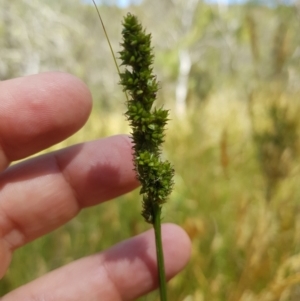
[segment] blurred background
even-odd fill
[[[168,125],[164,154],[174,165],[176,170],[174,191],[164,209],[164,221],[178,223],[188,232],[193,244],[192,258],[187,268],[169,283],[170,300],[179,301],[300,301],[300,145],[299,141],[300,117],[300,0],[268,0],[245,1],[215,0],[148,0],[124,1],[98,1],[99,7],[114,50],[119,51],[122,18],[129,11],[137,15],[152,36],[156,54],[154,68],[160,82],[158,106],[162,105],[171,110],[171,120]],[[118,83],[118,75],[95,9],[89,1],[71,0],[58,1],[42,0],[26,0],[20,1],[0,0],[0,80],[47,71],[58,70],[72,73],[85,81],[93,93],[94,107],[89,121],[78,133],[48,151],[81,142],[130,131],[124,116],[125,98]],[[141,203],[137,190],[103,205],[84,210],[77,218],[50,234],[16,251],[9,272],[0,283],[0,295],[75,259],[101,250],[149,228],[140,215]],[[154,301],[159,299],[155,292],[138,300]]]

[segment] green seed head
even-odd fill
[[[128,14],[124,17],[122,35],[123,37],[122,50],[119,52],[122,66],[129,67],[120,73],[120,83],[128,94],[127,111],[125,114],[132,128],[132,134],[134,154],[134,164],[138,179],[142,186],[140,193],[143,195],[143,206],[142,215],[148,223],[153,223],[153,209],[165,203],[168,196],[172,192],[174,169],[168,161],[162,161],[160,157],[161,150],[161,146],[164,141],[164,128],[168,120],[168,111],[161,108],[157,109],[152,107],[155,100],[158,89],[158,84],[156,78],[152,71],[153,57],[151,43],[151,35],[146,33],[134,15]]]

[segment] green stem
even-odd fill
[[[157,205],[156,205],[153,211],[153,215],[154,219],[153,224],[155,234],[156,250],[158,269],[158,274],[160,289],[160,301],[167,301],[167,286],[165,272],[164,257],[162,244],[161,229],[161,206]]]
[[[106,28],[103,21],[100,13],[97,6],[95,1],[93,0],[92,0],[97,12],[99,18],[104,32],[105,34],[106,39],[108,43],[111,53],[113,57],[114,62],[118,72],[118,74],[120,74],[120,70],[115,56],[114,53],[113,49],[112,48],[112,44],[111,46],[110,40],[107,33]]]
[[[102,27],[107,41],[110,49],[110,51],[112,55],[114,62],[115,65],[118,73],[120,76],[120,69],[118,65],[117,60],[115,55],[107,33],[106,28],[103,21],[99,10],[95,1],[93,0],[92,1],[96,9]],[[129,100],[128,96],[126,91],[125,90],[125,94],[127,101]]]

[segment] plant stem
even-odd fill
[[[110,51],[112,55],[114,62],[115,65],[118,73],[120,76],[120,69],[115,55],[109,38],[107,33],[106,28],[103,21],[99,10],[95,1],[93,0],[92,1],[93,3],[97,12],[102,27],[107,41],[110,49]],[[128,96],[126,90],[125,92],[125,96],[128,102]]]
[[[154,219],[153,226],[155,234],[156,250],[158,270],[158,274],[160,290],[160,301],[167,301],[167,286],[165,272],[164,257],[162,244],[161,229],[161,206],[157,205],[155,205],[153,212],[153,217]]]
[[[173,180],[174,170],[171,164],[167,161],[160,160],[161,145],[164,141],[164,127],[168,120],[168,110],[152,108],[152,104],[156,100],[156,96],[158,88],[156,77],[152,72],[153,57],[151,43],[151,34],[146,34],[138,20],[134,15],[128,14],[124,17],[122,34],[123,36],[122,51],[119,52],[122,64],[130,68],[121,73],[99,11],[94,0],[92,0],[95,6],[104,31],[120,77],[120,83],[123,87],[127,100],[127,106],[128,110],[125,114],[132,128],[132,134],[134,155],[133,162],[137,177],[142,186],[141,191],[143,195],[143,206],[142,215],[148,223],[153,224],[155,235],[158,277],[160,288],[160,301],[167,301],[167,286],[165,272],[161,233],[161,205],[165,202],[173,187]]]

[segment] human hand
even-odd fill
[[[4,275],[9,265],[13,251],[61,226],[77,215],[82,208],[95,205],[114,198],[131,190],[138,186],[133,169],[130,140],[127,136],[121,135],[81,144],[27,160],[9,167],[10,162],[25,158],[66,138],[78,130],[86,121],[91,109],[91,96],[85,85],[75,77],[62,73],[45,73],[6,81],[0,83],[0,262],[0,279]],[[108,301],[133,300],[157,287],[156,256],[153,230],[151,230],[120,243],[103,252],[77,260],[15,290],[0,298],[1,301],[27,301],[31,300],[56,301],[92,301],[103,300]],[[176,225],[164,224],[162,230],[167,279],[169,279],[181,270],[187,262],[190,254],[190,242],[184,231]]]

